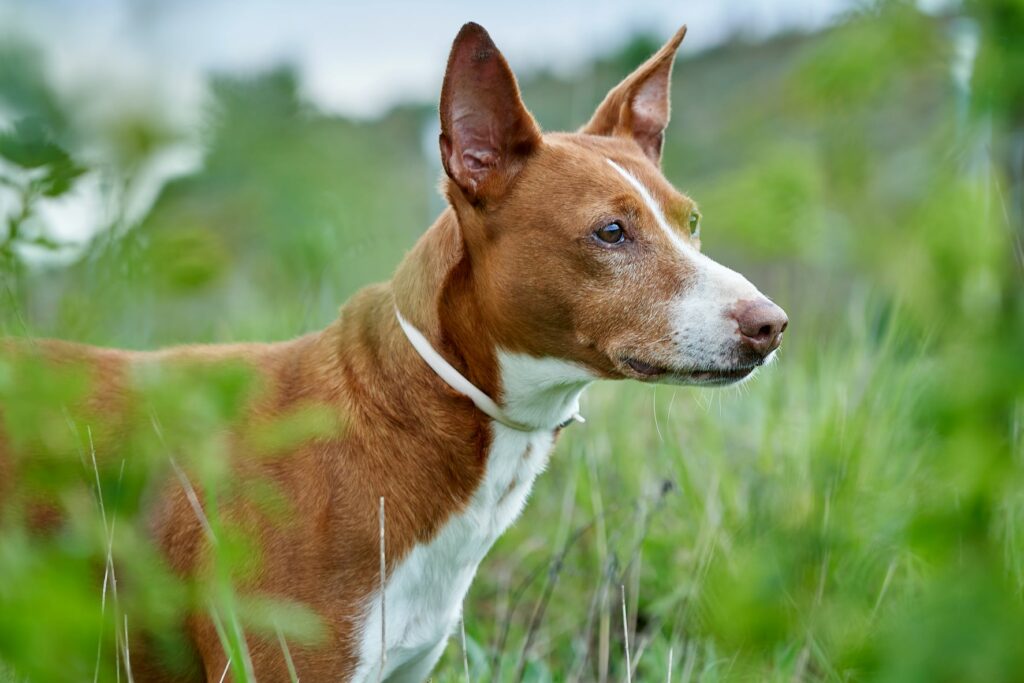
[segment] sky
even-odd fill
[[[471,20],[484,24],[516,70],[543,66],[566,73],[595,55],[610,52],[640,29],[667,37],[684,22],[690,28],[682,53],[707,48],[738,32],[760,37],[787,28],[818,28],[855,4],[853,0],[536,0],[509,2],[388,0],[358,3],[321,0],[248,0],[244,3],[230,0],[0,0],[0,26],[15,26],[46,44],[55,79],[65,86],[100,81],[112,87],[161,89],[187,106],[202,95],[201,75],[211,70],[239,73],[288,62],[297,68],[305,96],[326,110],[358,116],[374,116],[398,101],[436,99],[448,47],[461,24]]]

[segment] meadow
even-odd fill
[[[588,423],[567,428],[522,517],[483,562],[464,606],[464,630],[451,639],[434,681],[878,681],[906,683],[1024,681],[1024,69],[1024,3],[974,0],[936,17],[903,2],[870,3],[822,33],[730,42],[676,63],[664,174],[702,207],[704,252],[743,273],[789,312],[791,323],[777,362],[737,389],[713,390],[605,382],[588,391],[582,407]],[[50,90],[41,67],[47,47],[11,40],[0,46],[0,101],[14,116],[0,135],[0,186],[10,209],[0,230],[0,335],[56,338],[144,350],[179,343],[286,339],[325,326],[358,288],[384,279],[441,209],[434,104],[408,103],[375,120],[350,120],[321,112],[303,101],[294,75],[286,66],[244,79],[213,76],[203,129],[180,132],[140,102],[99,126]],[[246,379],[228,370],[209,378],[162,376],[145,388],[161,419],[131,442],[136,465],[99,453],[86,425],[56,408],[83,390],[82,380],[0,358],[0,410],[5,432],[43,456],[31,467],[31,484],[53,495],[73,522],[55,538],[29,535],[17,510],[0,516],[0,681],[121,680],[135,627],[164,628],[196,604],[221,614],[235,680],[245,680],[243,632],[270,634],[299,645],[316,639],[316,622],[298,605],[278,605],[234,589],[247,560],[245,539],[220,526],[215,499],[231,487],[218,463],[219,432],[246,391]],[[204,456],[181,465],[203,483],[211,523],[224,538],[204,585],[179,585],[160,564],[138,523],[148,475],[165,466],[169,439]],[[520,72],[524,100],[547,131],[581,126],[606,91],[648,55],[664,36],[641,36],[572,76]],[[87,180],[103,188],[108,226],[85,245],[55,239],[44,208]],[[136,181],[162,153],[186,142],[203,147],[202,168],[168,183],[140,216]],[[105,566],[122,576],[120,596],[106,594]],[[303,438],[301,419],[268,439]]]

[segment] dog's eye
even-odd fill
[[[622,227],[617,221],[595,230],[594,234],[603,242],[609,244],[617,244],[622,243],[625,239],[625,232]]]
[[[696,211],[691,211],[689,217],[689,228],[691,236],[699,239],[700,231],[701,214]]]

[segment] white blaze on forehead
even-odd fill
[[[737,298],[762,296],[753,285],[741,275],[702,254],[680,235],[668,222],[661,208],[646,187],[631,173],[612,160],[605,159],[627,182],[640,196],[655,218],[657,223],[677,248],[686,255],[696,270],[698,289],[701,285],[708,287],[716,298]]]
[[[659,226],[679,249],[685,252],[697,253],[690,244],[688,244],[668,222],[662,210],[649,191],[635,176],[610,159],[605,159],[637,192],[654,216]]]

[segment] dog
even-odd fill
[[[319,405],[337,420],[337,433],[300,443],[269,463],[247,461],[243,438],[231,439],[231,463],[270,479],[290,506],[283,523],[254,522],[254,542],[266,552],[245,589],[304,603],[320,617],[327,635],[323,644],[292,649],[294,668],[301,681],[425,681],[460,617],[464,597],[486,552],[519,515],[560,431],[578,419],[581,393],[598,378],[717,387],[744,380],[773,357],[788,323],[786,314],[740,275],[700,253],[701,216],[694,201],[676,190],[659,171],[674,58],[687,29],[683,27],[657,53],[608,93],[588,123],[575,133],[543,133],[523,103],[512,71],[484,28],[470,22],[457,34],[449,56],[440,98],[440,152],[448,206],[407,255],[390,282],[364,288],[342,307],[339,318],[325,330],[283,343],[180,347],[150,353],[101,349],[53,341],[33,343],[45,359],[91,367],[99,387],[91,400],[107,415],[125,411],[134,399],[132,378],[139,367],[177,365],[202,368],[239,361],[261,376],[265,388],[236,430],[242,438],[254,418],[271,418],[299,405]],[[190,488],[172,480],[149,505],[153,539],[173,570],[185,577],[201,566],[209,541]],[[221,680],[229,664],[212,618],[197,613],[183,626],[198,663],[196,680]],[[288,681],[290,672],[276,641],[249,636],[248,648],[257,680]],[[136,680],[171,680],[141,660],[133,663]],[[17,468],[0,440],[0,476],[16,482]]]

